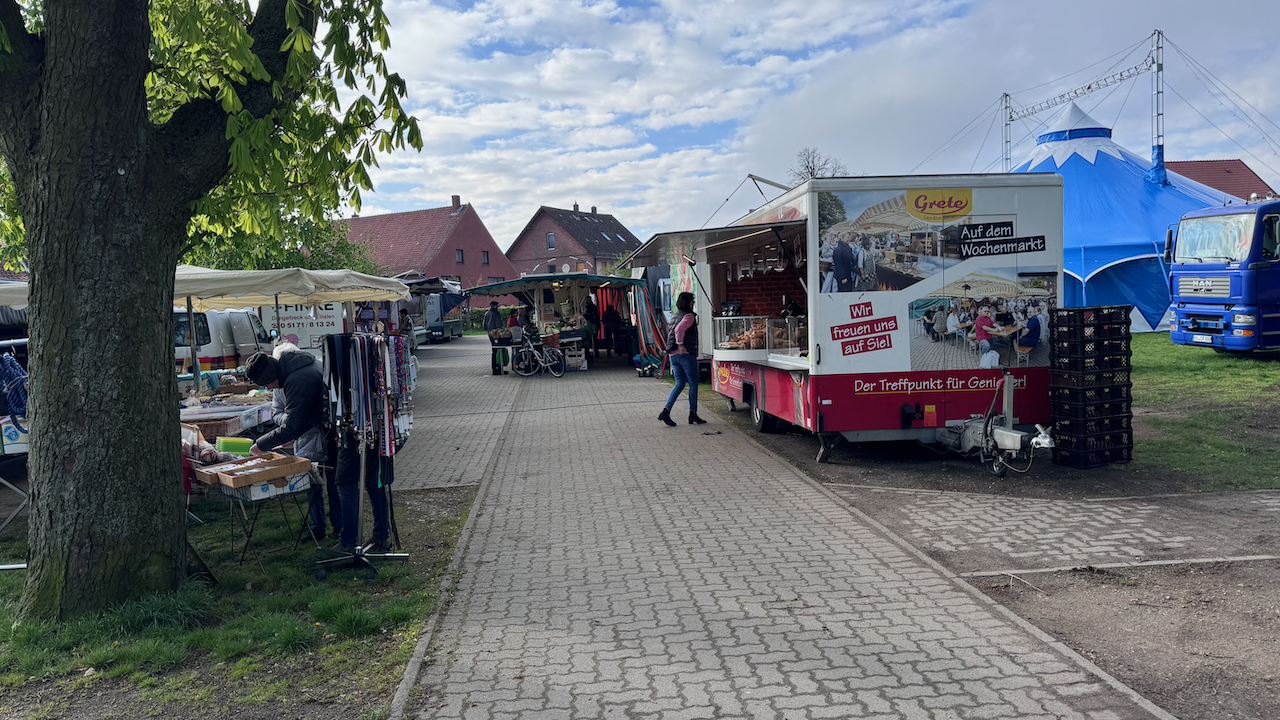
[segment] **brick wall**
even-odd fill
[[[489,277],[502,277],[508,280],[518,279],[519,275],[516,269],[498,247],[483,222],[471,206],[467,206],[452,233],[444,242],[435,256],[423,271],[424,277],[460,277],[463,289],[487,283]],[[464,263],[457,263],[455,252],[462,248]],[[483,265],[483,251],[489,252],[489,265]]]
[[[806,295],[799,279],[793,269],[789,268],[780,273],[772,271],[725,284],[725,300],[730,301],[741,301],[743,315],[754,315],[777,316],[782,308],[782,294],[786,295],[804,307]]]
[[[549,272],[547,265],[553,262],[556,272],[561,272],[565,263],[569,264],[571,271],[576,271],[577,263],[583,260],[586,264],[585,269],[589,272],[595,272],[595,259],[553,219],[545,213],[540,213],[536,220],[513,243],[507,251],[507,257],[516,270],[523,273],[542,273]],[[548,233],[555,233],[555,250],[548,249],[546,239]]]

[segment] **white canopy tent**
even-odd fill
[[[174,297],[176,302],[191,299],[193,309],[200,311],[280,304],[289,305],[315,305],[333,302],[363,302],[409,300],[410,290],[403,282],[395,279],[368,275],[348,270],[314,270],[300,269],[226,271],[181,264],[176,270]]]
[[[181,264],[177,269],[173,301],[184,304],[189,297],[194,310],[200,311],[280,304],[295,305],[314,305],[333,302],[358,302],[407,300],[410,296],[408,287],[399,280],[362,274],[348,270],[312,270],[300,269],[226,271]],[[20,309],[28,306],[28,284],[24,282],[0,283],[0,305]]]

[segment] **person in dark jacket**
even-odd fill
[[[251,357],[246,365],[246,374],[252,383],[274,390],[273,407],[277,428],[261,436],[251,447],[251,454],[257,456],[292,443],[295,454],[320,466],[325,480],[324,486],[313,483],[308,491],[310,528],[317,541],[326,537],[324,497],[327,488],[329,499],[329,517],[333,535],[340,536],[343,525],[342,507],[337,488],[335,468],[337,451],[333,436],[325,426],[324,387],[320,363],[315,357],[290,345],[281,345],[272,356],[261,352]]]
[[[599,359],[598,349],[596,342],[596,336],[600,328],[600,315],[598,307],[589,295],[585,301],[581,313],[582,318],[585,323],[584,329],[587,342],[587,349],[592,351],[595,359]]]
[[[690,410],[688,420],[689,424],[702,424],[706,422],[697,415],[698,360],[699,351],[698,342],[697,315],[693,312],[694,296],[691,292],[682,292],[676,299],[676,312],[673,317],[668,342],[669,357],[673,376],[676,382],[658,419],[670,426],[678,424],[670,416],[670,411],[687,384]]]
[[[489,309],[484,316],[483,321],[483,328],[486,333],[496,329],[506,328],[506,324],[499,309],[499,305],[497,301],[490,301]]]
[[[612,358],[614,348],[616,347],[620,328],[622,324],[622,319],[620,314],[612,305],[608,305],[601,318],[604,335],[604,339],[605,345],[608,350],[608,356]]]
[[[850,234],[843,234],[836,246],[833,253],[833,262],[836,285],[835,292],[850,292],[854,290],[854,284],[858,271],[857,263],[858,257],[857,252],[850,246]]]

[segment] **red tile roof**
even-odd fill
[[[1187,178],[1242,199],[1248,199],[1252,193],[1256,193],[1260,199],[1273,192],[1272,188],[1240,159],[1226,159],[1225,160],[1171,161],[1166,162],[1167,169]]]
[[[0,268],[0,280],[11,281],[29,281],[29,273],[26,271],[16,271]]]
[[[423,271],[440,251],[465,213],[474,212],[468,202],[456,210],[452,206],[364,217],[355,217],[344,220],[350,228],[348,236],[351,241],[367,243],[373,247],[376,261],[388,277],[409,271]]]

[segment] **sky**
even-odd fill
[[[852,176],[1001,171],[1001,124],[996,118],[1001,93],[1010,92],[1015,108],[1029,106],[1143,61],[1154,29],[1165,32],[1165,156],[1171,160],[1242,158],[1273,187],[1280,186],[1280,111],[1280,45],[1266,29],[1274,4],[1265,0],[1207,3],[1186,0],[1037,2],[1018,0],[743,0],[732,2],[605,0],[506,0],[487,2],[384,0],[392,24],[388,66],[407,81],[406,108],[419,119],[424,148],[381,155],[360,215],[441,207],[455,194],[474,206],[501,249],[509,246],[540,205],[590,208],[614,215],[642,240],[657,232],[726,225],[782,191],[746,180],[748,172],[785,184],[798,152],[808,146],[842,161]],[[1113,130],[1115,141],[1147,157],[1151,144],[1151,75],[1145,74],[1079,98],[1079,105]],[[1026,157],[1056,109],[1013,124],[1013,166]]]

